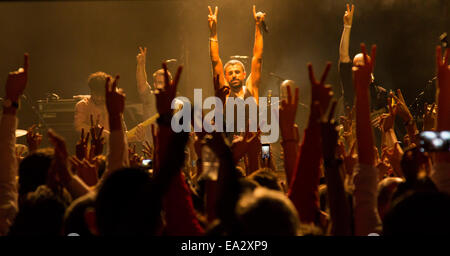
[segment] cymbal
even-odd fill
[[[15,134],[16,138],[23,136],[27,134],[27,131],[22,129],[16,129]]]

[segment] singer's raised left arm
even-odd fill
[[[253,13],[255,21],[255,39],[253,51],[253,55],[251,67],[251,72],[250,81],[246,84],[251,93],[257,101],[258,97],[258,91],[261,78],[262,65],[263,45],[263,35],[261,31],[266,14],[261,12],[256,13],[256,8],[254,4],[253,9]]]

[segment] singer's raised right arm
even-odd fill
[[[215,9],[215,12],[213,13],[210,6],[208,6],[209,11],[208,20],[209,27],[210,31],[209,43],[210,49],[210,55],[212,64],[213,72],[213,76],[214,78],[218,76],[219,76],[219,81],[220,87],[224,86],[226,83],[224,75],[223,64],[220,58],[219,53],[219,46],[217,32],[217,18],[218,8],[216,5]]]
[[[258,102],[259,85],[260,83],[262,67],[263,43],[263,35],[261,30],[264,25],[265,13],[259,12],[257,14],[255,5],[253,5],[253,13],[255,21],[255,40],[254,44],[252,61],[251,72],[251,82],[248,86],[248,88],[257,101]]]

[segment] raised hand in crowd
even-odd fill
[[[352,3],[351,10],[348,3],[346,6],[346,10],[343,17],[344,28],[342,34],[340,43],[339,52],[340,57],[339,61],[343,63],[347,63],[351,62],[351,60],[349,54],[350,35],[354,12],[354,6]]]
[[[376,155],[370,118],[370,110],[369,87],[372,80],[371,75],[375,66],[376,54],[376,46],[372,45],[372,53],[370,58],[367,54],[365,45],[361,43],[361,49],[363,56],[363,64],[353,67],[353,81],[356,93],[356,131],[358,156],[359,164],[355,170],[354,187],[354,219],[355,235],[367,235],[371,233],[380,233],[382,226],[380,218],[377,211],[377,192],[379,175],[379,171],[376,167]]]
[[[320,121],[320,125],[322,141],[322,150],[324,162],[325,176],[326,180],[329,206],[330,206],[331,227],[331,233],[334,235],[352,235],[351,220],[351,208],[344,188],[344,184],[340,170],[341,160],[337,157],[336,152],[338,145],[338,136],[337,125],[335,122],[333,117],[337,102],[336,100],[333,100],[328,114],[326,113],[322,113],[322,117]]]
[[[142,157],[137,154],[136,151],[136,144],[134,144],[133,147],[129,146],[128,149],[129,158],[130,166],[140,166],[140,165],[142,161]]]
[[[436,128],[437,112],[435,103],[431,104],[429,104],[425,103],[424,107],[423,122],[423,131],[428,131],[435,130]]]
[[[74,199],[87,193],[90,191],[89,187],[80,179],[75,175],[71,171],[69,163],[69,157],[67,149],[65,140],[61,136],[57,134],[51,129],[49,129],[48,134],[49,140],[54,147],[55,151],[55,155],[48,173],[48,186],[53,189],[60,191],[64,187],[68,190]]]
[[[387,159],[393,170],[396,176],[401,177],[403,177],[403,174],[401,166],[401,161],[404,153],[401,147],[400,146],[399,142],[395,142],[393,146],[387,146],[382,148],[382,159]]]
[[[143,144],[143,148],[142,153],[143,153],[145,158],[148,159],[153,159],[154,153],[153,155],[154,151],[153,148],[148,141],[145,141]]]
[[[320,164],[322,156],[322,147],[320,142],[321,138],[320,131],[320,123],[317,121],[321,118],[320,113],[325,113],[327,109],[333,94],[329,85],[324,84],[331,66],[328,62],[321,77],[320,81],[315,80],[312,64],[308,64],[309,77],[312,88],[311,101],[311,110],[309,116],[308,124],[305,130],[303,140],[300,147],[290,186],[289,196],[299,213],[300,220],[305,223],[312,223],[323,227],[323,220],[325,216],[320,210],[319,203],[318,189],[320,181]]]
[[[121,168],[129,165],[128,152],[128,146],[126,134],[124,128],[123,114],[125,106],[125,94],[122,89],[118,89],[119,74],[115,78],[112,82],[110,77],[107,77],[105,84],[105,100],[110,130],[109,144],[109,151],[107,163],[107,167],[104,174],[102,175],[102,179],[106,178],[112,171],[115,171]]]
[[[162,66],[164,70],[164,76],[165,84],[163,88],[157,89],[155,93],[156,99],[156,104],[157,110],[160,115],[160,117],[167,114],[171,115],[172,110],[171,106],[172,102],[175,97],[180,77],[183,67],[179,65],[177,72],[173,81],[170,80],[168,74],[167,64],[163,62]]]
[[[397,112],[398,116],[400,116],[404,124],[408,134],[410,138],[414,141],[416,141],[416,136],[419,132],[417,128],[416,122],[411,113],[406,103],[402,93],[400,89],[397,89],[397,95],[396,95],[392,92],[390,92],[390,96],[395,99],[396,106],[397,108]]]
[[[387,155],[386,156],[387,151],[386,150],[384,150],[388,148],[386,147],[382,149],[382,153],[380,158],[378,160],[376,166],[378,168],[379,172],[379,180],[381,181],[383,178],[392,176],[394,173],[393,167],[392,166]]]
[[[436,57],[437,79],[438,78],[436,95],[437,105],[437,112],[436,131],[450,131],[450,101],[448,98],[450,94],[450,75],[449,54],[450,50],[447,48],[442,57],[442,50],[439,45],[436,49]],[[438,189],[443,192],[450,193],[450,176],[448,171],[450,160],[450,152],[437,152],[436,154],[433,171],[430,176]]]
[[[136,57],[137,66],[136,71],[137,88],[140,95],[145,94],[149,94],[148,89],[150,86],[148,83],[146,69],[146,62],[147,48],[145,47],[139,47],[139,52]]]
[[[18,209],[18,186],[17,182],[18,164],[16,157],[15,147],[16,141],[15,131],[17,124],[16,112],[17,112],[19,98],[25,90],[28,79],[29,57],[27,53],[24,54],[24,67],[9,73],[6,81],[5,92],[5,98],[3,104],[3,114],[0,123],[0,152],[0,161],[2,165],[0,172],[0,231],[0,235],[6,235],[16,216]]]
[[[378,128],[383,132],[386,132],[390,130],[390,129],[394,129],[395,118],[397,114],[398,110],[398,104],[396,101],[395,104],[393,98],[389,98],[388,101],[388,107],[389,113],[380,115],[379,126]]]
[[[171,107],[172,102],[175,98],[179,80],[183,69],[182,65],[178,67],[174,80],[170,80],[168,73],[167,64],[163,62],[162,66],[164,71],[164,87],[155,90],[156,103],[156,107],[159,114],[159,118],[157,120],[158,126],[158,130],[154,129],[152,133],[157,131],[157,134],[153,134],[152,136],[157,136],[157,144],[154,145],[155,149],[155,160],[154,164],[159,165],[166,161],[166,158],[169,157],[169,148],[171,148],[171,138],[173,134],[171,127],[171,119],[173,115],[173,111]],[[164,141],[167,143],[158,143]],[[153,139],[154,143],[155,143],[155,138]]]
[[[121,78],[117,74],[115,78],[112,82],[110,77],[106,78],[105,98],[107,111],[108,111],[110,127],[111,131],[114,130],[122,130],[122,121],[121,119],[124,111],[125,103],[125,94],[123,90],[117,87],[119,78]]]
[[[145,67],[146,61],[147,48],[145,47],[143,47],[145,48],[139,47],[139,52],[137,56],[136,55],[137,65],[140,65]]]
[[[88,145],[90,134],[88,131],[85,137],[84,132],[84,128],[82,128],[81,133],[80,139],[78,141],[75,148],[76,153],[76,157],[80,160],[84,160],[83,159],[88,157]]]
[[[9,100],[11,105],[18,103],[19,98],[23,93],[26,87],[28,79],[29,57],[26,52],[24,55],[24,66],[15,71],[9,73],[7,78],[6,85],[6,90],[5,101]],[[11,109],[17,109],[17,106]]]
[[[233,159],[230,142],[225,138],[223,133],[215,132],[205,137],[205,142],[217,156],[221,156],[218,158],[219,162],[219,170],[217,184],[217,193],[215,207],[215,214],[221,221],[227,231],[230,232],[233,228],[232,224],[235,222],[235,211],[236,203],[239,197],[240,189],[241,189],[238,180],[237,173]]]
[[[328,75],[328,73],[331,68],[331,64],[332,63],[328,62],[323,73],[320,81],[317,81],[315,78],[313,69],[312,64],[308,64],[308,69],[310,82],[312,87],[312,91],[311,94],[312,98],[311,105],[313,105],[315,101],[319,103],[321,113],[325,113],[327,110],[330,102],[333,96],[333,92],[331,86],[325,84],[325,81]]]
[[[160,137],[159,133],[159,129],[157,125],[153,124],[151,126],[151,130],[153,141],[153,149],[152,153],[153,167],[154,170],[159,170],[160,164],[160,154],[159,137]]]
[[[374,144],[370,122],[370,113],[369,90],[369,86],[371,82],[371,77],[374,67],[376,55],[376,46],[372,46],[372,53],[371,57],[367,56],[365,45],[361,43],[361,48],[364,58],[364,65],[356,66],[352,67],[354,84],[356,93],[356,129],[358,148],[359,162],[374,166]]]
[[[354,7],[353,3],[351,6],[351,10],[349,4],[346,4],[346,8],[347,8],[343,17],[343,21],[344,25],[351,26],[352,26],[353,17],[354,11]]]
[[[91,114],[91,126],[90,131],[91,137],[89,155],[88,153],[89,159],[93,159],[94,157],[102,154],[105,142],[105,140],[103,136],[102,136],[104,128],[104,127],[99,125],[98,122],[94,125],[93,117]]]
[[[343,162],[345,173],[347,177],[351,177],[353,173],[353,170],[355,166],[358,162],[358,156],[356,152],[356,145],[357,145],[356,141],[354,141],[349,145],[349,149],[347,151],[345,145],[343,142],[339,141],[338,143],[338,147],[337,152],[339,157]]]
[[[92,163],[86,159],[80,160],[76,157],[70,157],[69,160],[72,166],[76,172],[76,175],[82,179],[86,185],[90,186],[91,187],[97,185],[99,179],[98,174],[98,166],[96,165],[96,159],[92,159],[95,161],[94,163]]]
[[[395,100],[396,109],[396,113],[397,113],[399,117],[401,117],[404,123],[408,123],[414,119],[406,103],[402,93],[400,89],[397,89],[397,95],[396,95],[392,92],[390,92],[390,96]]]
[[[299,88],[295,88],[295,93],[293,98],[292,93],[291,85],[288,84],[286,88],[287,90],[287,99],[283,99],[279,108],[279,113],[280,117],[279,121],[282,139],[282,145],[284,153],[284,161],[287,183],[290,184],[296,163],[296,159],[299,147],[298,128],[295,123],[295,119],[298,106],[299,96]]]
[[[254,133],[250,132],[246,132],[245,131],[244,136],[238,136],[232,140],[232,148],[234,163],[238,163],[245,155],[249,150],[252,144],[253,144],[257,143],[258,137],[260,134],[260,132],[256,132]]]
[[[29,153],[27,152],[27,148],[22,146],[18,146],[16,145],[15,149],[15,153],[16,159],[18,164],[22,163],[21,162],[24,158],[25,154]]]
[[[343,128],[343,132],[342,136],[343,136],[347,146],[348,146],[349,148],[351,143],[354,138],[354,122],[353,122],[355,114],[355,108],[350,108],[350,106],[346,106],[345,111],[345,115],[339,117],[339,121]]]
[[[44,137],[38,132],[36,132],[37,125],[35,124],[33,125],[27,129],[27,134],[26,139],[28,147],[28,149],[30,153],[34,152],[39,148],[42,141],[42,137]]]
[[[324,162],[332,161],[336,160],[336,152],[338,145],[338,138],[337,125],[335,122],[333,117],[337,102],[335,99],[331,104],[330,109],[327,113],[321,113],[320,124],[323,150],[322,150]]]

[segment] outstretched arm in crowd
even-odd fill
[[[252,61],[251,68],[251,76],[250,83],[247,83],[248,89],[255,98],[258,104],[259,87],[261,78],[262,65],[263,45],[263,37],[262,28],[263,24],[266,14],[261,12],[256,12],[256,8],[253,4],[253,14],[255,21],[255,39],[254,44]]]
[[[162,162],[161,168],[157,173],[157,182],[161,187],[161,195],[164,196],[164,204],[166,227],[166,234],[180,236],[202,235],[204,232],[198,221],[194,208],[190,191],[185,181],[185,177],[181,170],[184,163],[185,153],[184,151],[189,135],[190,134],[181,132],[173,134],[168,142],[170,142],[172,146],[170,153],[171,157]],[[160,127],[165,126],[161,122]]]
[[[397,89],[397,95],[395,95],[392,91],[390,94],[395,100],[396,101],[397,111],[398,116],[400,116],[404,124],[407,131],[407,133],[410,139],[413,143],[417,143],[416,138],[419,133],[418,129],[417,128],[416,122],[411,113],[406,103],[402,93],[400,89]]]
[[[318,188],[320,180],[320,163],[322,155],[322,149],[320,141],[320,125],[318,121],[320,118],[320,112],[325,113],[333,94],[330,86],[324,84],[328,73],[332,65],[328,62],[320,81],[317,81],[314,76],[312,65],[308,64],[309,76],[312,87],[311,111],[309,116],[308,125],[304,133],[304,138],[299,150],[299,154],[296,166],[290,186],[289,196],[299,212],[300,221],[306,223],[318,223],[320,214]]]
[[[344,106],[353,106],[354,96],[351,75],[351,69],[352,65],[350,56],[349,55],[349,48],[351,28],[353,19],[354,9],[354,5],[352,5],[350,10],[349,4],[347,4],[347,9],[343,17],[343,22],[344,26],[341,38],[339,49],[339,62],[338,69],[340,78],[341,86],[341,91],[344,95],[343,94]]]
[[[436,50],[438,84],[437,93],[438,114],[437,115],[437,131],[450,131],[450,101],[447,99],[450,94],[450,79],[449,50],[447,49],[444,54],[444,58],[442,58],[442,51],[440,46]],[[439,190],[446,193],[450,193],[450,152],[440,152],[436,154],[436,160],[433,171],[431,175],[431,178]]]
[[[350,10],[349,4],[346,5],[347,9],[343,18],[344,27],[341,38],[339,50],[339,56],[340,54],[339,62],[343,63],[347,63],[351,62],[351,60],[349,56],[349,51],[350,35],[353,17],[354,11],[354,7],[353,3]]]
[[[224,138],[224,134],[216,132],[212,134],[212,138],[207,141],[207,143],[219,159],[219,170],[217,184],[216,210],[217,216],[221,221],[227,231],[232,232],[233,225],[235,222],[235,207],[238,200],[241,189],[238,180],[237,172],[233,160],[233,155],[230,143]]]
[[[147,49],[148,48],[144,47],[145,48],[139,47],[139,52],[137,56],[136,57],[137,64],[136,71],[136,75],[137,87],[139,95],[147,95],[149,92],[150,86],[147,79],[146,66],[146,59]]]
[[[53,145],[55,149],[55,155],[49,170],[48,179],[48,186],[55,190],[62,186],[66,188],[71,195],[73,199],[75,199],[86,194],[90,192],[90,188],[76,175],[71,172],[69,165],[69,157],[66,146],[65,140],[61,136],[57,135],[51,128],[48,132],[49,140]]]
[[[117,88],[119,78],[118,74],[113,81],[108,77],[105,84],[105,92],[106,106],[108,113],[109,124],[111,132],[109,139],[109,152],[107,166],[106,170],[102,177],[103,178],[107,177],[111,172],[129,165],[128,152],[128,145],[126,136],[123,125],[123,115],[125,104],[125,95],[122,89]]]
[[[292,94],[292,90],[290,85],[287,85],[287,99],[283,99],[279,108],[280,118],[280,128],[281,132],[282,140],[281,144],[283,148],[286,177],[287,184],[290,185],[292,180],[292,176],[294,172],[296,161],[297,154],[299,149],[298,132],[298,128],[295,123],[295,119],[296,113],[298,107],[299,95],[299,88],[295,88],[295,95],[293,99]]]
[[[327,116],[322,115],[321,128],[322,145],[326,183],[327,185],[328,200],[330,209],[331,225],[331,235],[345,235],[347,236],[352,235],[352,228],[351,226],[352,218],[350,205],[344,188],[344,183],[340,171],[341,162],[337,159],[336,154],[338,135],[336,124],[333,119],[334,112],[337,102],[333,101],[331,108]]]
[[[224,75],[223,64],[219,54],[219,46],[217,32],[217,22],[218,8],[216,5],[214,13],[213,13],[211,8],[212,7],[208,6],[209,12],[208,18],[208,22],[210,33],[209,40],[210,56],[212,64],[213,72],[213,77],[219,76],[219,81],[220,87],[226,85],[225,77]]]
[[[375,166],[375,159],[374,142],[370,118],[369,86],[371,82],[371,74],[373,71],[375,60],[376,46],[372,46],[372,60],[366,53],[365,45],[361,43],[361,49],[364,56],[364,65],[357,67],[353,67],[353,77],[356,94],[356,131],[359,161],[354,180],[355,187],[354,196],[355,203],[354,207],[355,235],[367,235],[370,233],[380,233],[381,223],[377,210],[377,196],[378,170]]]
[[[17,124],[16,118],[17,106],[3,106],[3,114],[0,123],[0,162],[3,166],[0,169],[0,235],[6,235],[18,211],[18,191],[16,178],[18,171],[18,166],[15,154],[15,144],[16,142],[15,131]],[[5,101],[10,101],[14,103],[18,103],[19,98],[23,92],[26,86],[28,77],[28,54],[24,54],[24,67],[16,71],[9,73],[6,84],[6,92]]]
[[[181,169],[183,167],[185,155],[184,151],[186,146],[189,135],[188,133],[174,133],[171,128],[171,120],[173,112],[171,104],[175,97],[178,84],[182,70],[181,65],[178,69],[174,81],[169,81],[168,76],[167,64],[163,63],[165,82],[164,88],[159,89],[155,92],[157,109],[160,116],[158,119],[158,129],[152,129],[155,136],[154,142],[159,144],[154,146],[159,168],[154,171],[156,178],[161,190],[160,192],[164,199],[164,205],[166,220],[166,233],[169,235],[202,235],[203,231],[196,217],[190,192]]]

